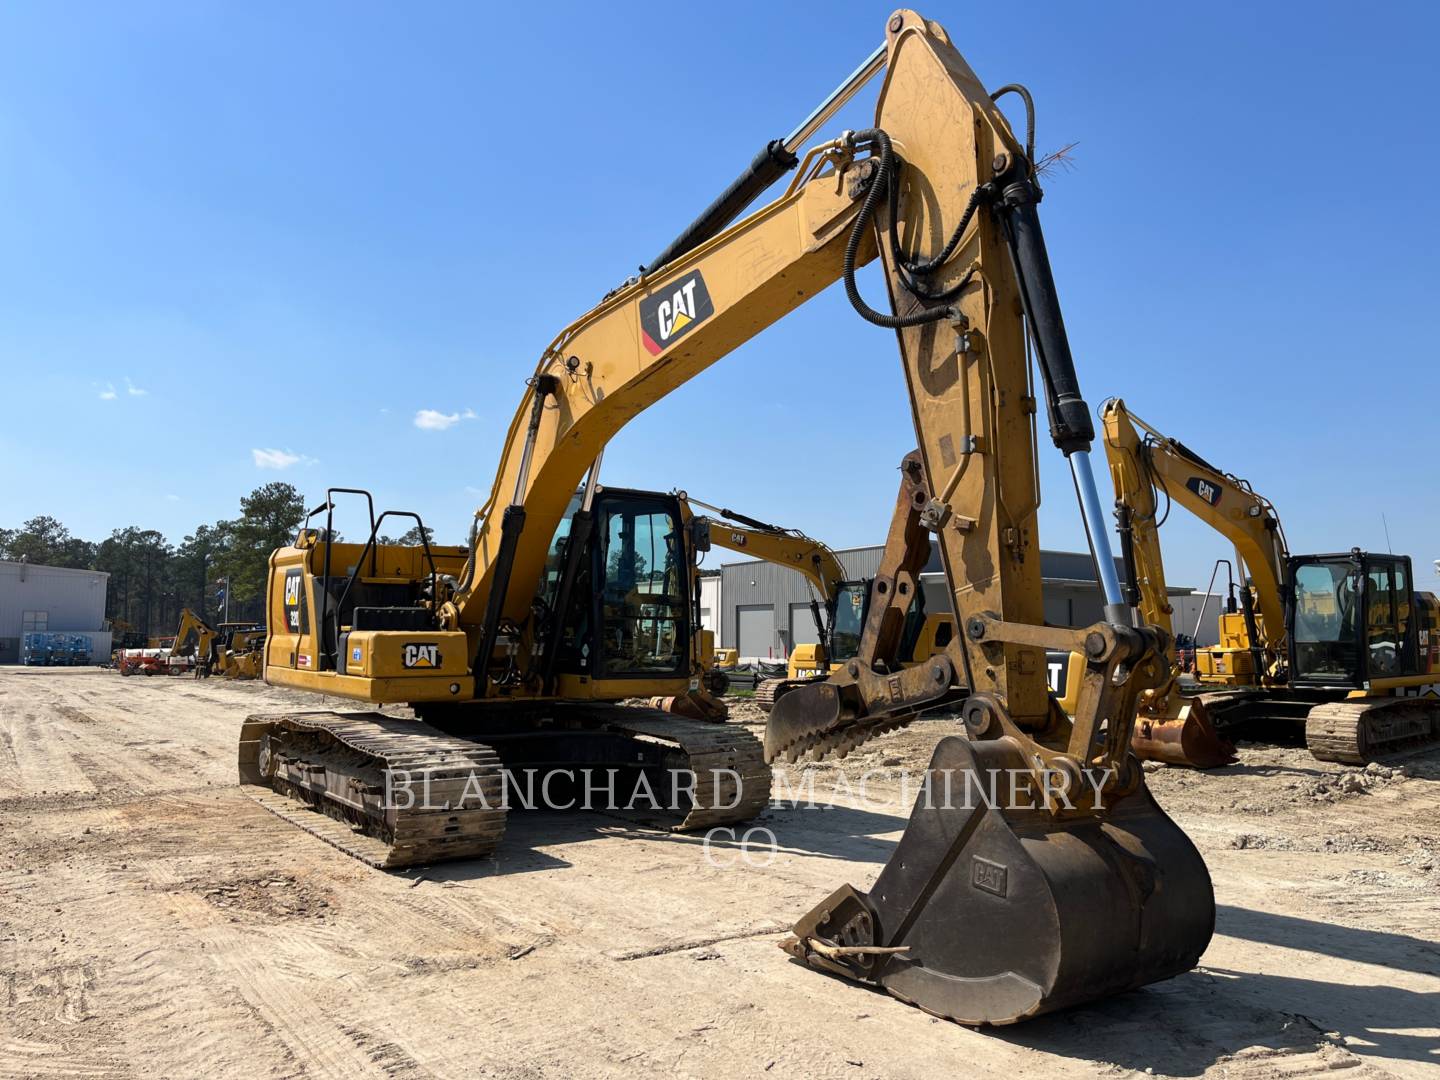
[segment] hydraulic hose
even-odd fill
[[[856,144],[871,143],[880,150],[872,160],[876,161],[875,171],[848,238],[843,258],[843,278],[847,298],[856,312],[868,322],[885,328],[896,329],[921,325],[946,319],[949,313],[947,308],[934,308],[913,312],[907,315],[890,315],[871,308],[860,295],[855,275],[859,250],[880,199],[889,191],[895,160],[889,137],[883,130],[877,128],[856,132],[852,138]]]
[[[996,189],[991,184],[979,185],[972,194],[960,219],[942,250],[928,259],[910,260],[903,255],[898,236],[898,163],[889,135],[882,129],[875,128],[853,133],[852,142],[857,145],[868,144],[874,147],[875,171],[849,236],[844,254],[843,273],[846,295],[855,311],[872,324],[893,329],[915,326],[943,320],[951,316],[949,306],[933,307],[903,315],[889,315],[871,308],[860,295],[855,277],[858,253],[881,197],[889,198],[889,239],[903,285],[919,300],[942,304],[954,298],[973,279],[973,268],[965,273],[956,284],[942,291],[934,291],[916,279],[935,272],[953,256],[979,205],[994,197]]]
[[[1026,154],[1030,165],[1032,179],[1034,175],[1036,120],[1036,113],[1033,97],[1028,88],[1017,82],[1001,87],[991,94],[991,100],[995,102],[1008,93],[1014,93],[1021,97],[1024,103],[1027,117]]]

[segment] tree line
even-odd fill
[[[241,498],[239,517],[200,525],[174,545],[160,531],[133,525],[113,530],[109,537],[95,542],[76,537],[54,516],[37,515],[15,529],[0,528],[0,559],[109,573],[105,614],[117,636],[148,637],[174,633],[181,609],[189,607],[210,624],[224,619],[227,588],[229,620],[263,622],[268,561],[273,550],[292,543],[307,511],[302,494],[290,483],[271,481]],[[413,545],[421,543],[418,527],[397,538],[382,535],[379,542]]]
[[[265,588],[269,556],[274,549],[292,542],[305,513],[304,499],[293,485],[276,481],[257,488],[240,500],[240,516],[198,526],[178,543],[171,543],[160,531],[135,525],[114,529],[108,538],[92,541],[73,536],[62,522],[49,515],[36,516],[14,529],[0,528],[0,558],[43,565],[103,571],[109,574],[105,613],[118,642],[124,633],[146,637],[174,632],[181,610],[188,606],[209,623],[224,617],[224,596],[228,586],[230,620],[263,621]]]

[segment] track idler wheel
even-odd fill
[[[921,791],[906,830],[868,895],[845,885],[797,923],[783,949],[814,968],[873,985],[936,1015],[967,1024],[1004,1024],[1135,988],[1191,970],[1208,944],[1215,924],[1213,891],[1205,864],[1188,838],[1159,808],[1138,776],[1134,790],[1099,809],[1058,818],[1041,808],[1008,809],[1010,770],[1026,768],[1020,745],[1008,738],[976,743],[950,736],[938,744],[929,768],[929,792]],[[992,800],[989,776],[999,776],[999,788]]]
[[[1200,769],[1216,768],[1234,763],[1238,759],[1234,745],[1217,732],[1202,702],[1198,699],[1179,698],[1178,716],[1172,717],[1149,716],[1143,710],[1137,717],[1130,747],[1140,760],[1152,760],[1174,765]]]

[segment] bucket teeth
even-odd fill
[[[772,762],[781,758],[790,763],[803,759],[816,762],[832,757],[843,759],[860,746],[874,738],[908,725],[917,715],[869,717],[858,720],[836,721],[833,726],[807,729],[795,723],[781,710],[787,700],[803,691],[795,690],[776,705],[779,716],[773,713],[766,732],[766,759]]]

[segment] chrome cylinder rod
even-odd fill
[[[878,72],[886,65],[887,45],[883,43],[803,120],[784,140],[785,150],[795,153]]]
[[[1128,626],[1131,622],[1130,611],[1124,600],[1109,539],[1105,518],[1102,511],[1088,450],[1074,450],[1067,456],[1079,497],[1084,524],[1091,549],[1094,554],[1104,600],[1104,617],[1107,622]]]

